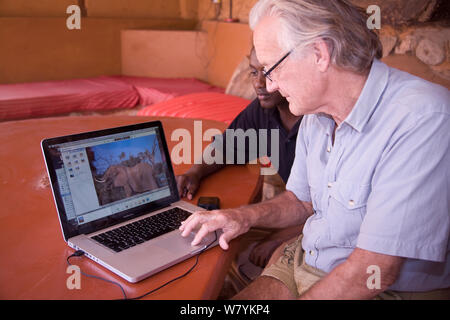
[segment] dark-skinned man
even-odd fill
[[[263,177],[266,192],[262,191],[261,201],[284,190],[294,158],[297,133],[302,117],[293,115],[289,109],[289,103],[278,91],[269,93],[266,88],[266,80],[263,74],[263,68],[257,58],[253,47],[249,57],[250,65],[250,74],[257,97],[233,120],[228,129],[241,129],[245,131],[252,129],[256,130],[267,129],[268,134],[267,153],[271,154],[271,130],[278,130],[278,145],[279,157],[278,174],[274,175],[267,175]],[[301,231],[301,225],[278,230],[255,230],[241,239],[241,248],[242,252],[233,266],[230,274],[233,282],[233,290],[238,291],[253,280],[253,276],[259,274],[266,265],[275,249],[284,242],[298,235]],[[203,178],[223,168],[226,164],[203,164],[194,164],[185,174],[176,177],[180,195],[191,200],[198,189]],[[247,162],[253,159],[248,154],[248,148],[245,148]],[[239,152],[235,146],[235,154]]]

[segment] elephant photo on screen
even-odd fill
[[[121,140],[103,144],[87,147],[86,151],[99,204],[103,205],[138,195],[147,192],[168,186],[167,174],[156,135],[148,135],[146,136]]]
[[[86,148],[86,152],[90,167],[95,189],[98,197],[99,205],[104,205],[138,195],[147,192],[168,186],[168,171],[164,164],[164,160],[156,134],[151,135],[129,138],[107,143],[91,146]]]
[[[102,205],[138,194],[152,190],[157,189],[158,185],[154,176],[153,166],[145,162],[141,162],[131,167],[123,165],[111,165],[102,176],[94,178],[96,185],[100,204]]]

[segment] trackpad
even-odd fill
[[[202,241],[197,245],[192,247],[202,247],[211,246],[216,239],[215,233],[210,233],[202,239]],[[196,233],[195,232],[191,232],[190,235],[184,238],[182,237],[184,241],[190,245],[190,246],[196,235]]]
[[[189,236],[185,237],[181,237],[181,233],[173,233],[170,238],[166,238],[165,241],[161,241],[158,246],[172,252],[184,252],[182,253],[190,252],[196,250],[203,249],[208,246],[211,247],[216,239],[215,233],[211,233],[204,237],[200,243],[196,246],[192,246],[191,243],[195,237],[195,233],[191,232]]]

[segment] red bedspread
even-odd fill
[[[30,83],[0,85],[0,120],[22,119],[31,117],[46,116],[68,113],[75,111],[96,110],[107,110],[119,108],[132,108],[139,102],[139,96],[132,86],[120,80],[109,77],[99,77],[90,79],[75,79],[59,81],[53,81]]]
[[[118,76],[104,76],[88,79],[75,79],[59,81],[51,81],[31,83],[11,84],[0,85],[0,121],[48,116],[83,111],[99,111],[134,108],[138,105],[147,105],[167,100],[180,95],[195,92],[206,91],[223,92],[223,89],[214,87],[195,79],[168,79]]]
[[[224,89],[210,85],[199,80],[192,78],[169,79],[165,78],[150,78],[142,77],[118,76],[117,78],[133,86],[138,91],[140,98],[139,104],[144,106],[168,100],[175,97],[197,92],[215,92],[224,93]]]
[[[229,124],[250,102],[249,100],[234,96],[215,92],[204,92],[200,93],[194,93],[174,98],[170,100],[158,103],[147,107],[139,111],[137,115],[158,116],[167,116],[187,118],[204,119],[220,121]]]

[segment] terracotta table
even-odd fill
[[[113,116],[100,117],[65,117],[19,121],[0,123],[0,196],[1,202],[0,213],[0,299],[120,299],[123,295],[117,286],[98,280],[81,276],[81,289],[68,289],[66,283],[68,278],[66,258],[73,252],[64,242],[50,188],[40,147],[40,141],[44,138],[155,120],[151,117]],[[236,252],[237,242],[233,241],[229,250],[224,252],[220,247],[211,248],[200,256],[199,263],[189,275],[170,284],[147,297],[149,299],[215,299],[220,291],[226,272]],[[207,178],[192,202],[196,203],[199,196],[220,196],[222,209],[247,204],[257,183],[259,172],[258,166],[231,166]],[[72,264],[76,264],[86,273],[101,276],[120,283],[129,297],[139,296],[184,273],[195,263],[195,258],[189,259],[136,284],[129,283],[85,257],[71,259]],[[194,120],[174,118],[157,118],[162,121],[169,147],[169,153],[179,141],[171,141],[171,132],[178,128],[188,129],[194,138]],[[210,128],[225,129],[226,125],[220,122],[202,120],[202,132]],[[188,169],[190,165],[174,165],[175,174],[179,174]]]

